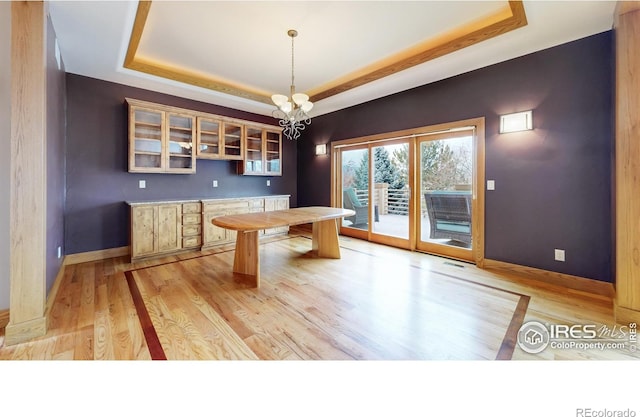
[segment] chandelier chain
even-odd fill
[[[291,87],[292,91],[295,87],[294,78],[294,40],[295,36],[291,36]]]

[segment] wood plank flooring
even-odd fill
[[[486,272],[472,265],[342,237],[340,241],[342,256],[340,260],[315,258],[310,253],[311,241],[308,233],[298,230],[289,235],[268,240],[260,245],[262,280],[260,289],[246,287],[232,272],[233,247],[187,254],[131,264],[125,257],[67,266],[56,299],[51,308],[47,336],[17,346],[3,346],[4,334],[0,330],[0,359],[19,360],[25,359],[224,360],[404,360],[583,359],[638,359],[638,353],[621,350],[548,349],[538,354],[528,354],[517,347],[516,336],[522,323],[531,320],[561,324],[594,323],[613,327],[613,307],[610,299],[550,285]]]

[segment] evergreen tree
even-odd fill
[[[368,152],[364,152],[359,165],[355,170],[354,177],[353,188],[361,190],[368,190],[368,163],[369,159]]]

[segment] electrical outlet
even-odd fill
[[[139,180],[139,188],[142,189],[146,188],[146,181],[144,180]]]
[[[267,186],[270,186],[271,185],[270,180],[267,180],[266,183]]]
[[[214,188],[218,187],[218,182],[217,180],[213,180],[212,185]]]
[[[564,262],[565,260],[565,251],[561,249],[555,249],[554,252],[555,256],[555,260],[558,261]]]
[[[61,246],[58,246],[57,249],[57,257],[59,260],[62,256],[62,251]]]
[[[495,180],[488,180],[487,183],[487,190],[495,190]]]

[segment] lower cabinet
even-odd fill
[[[264,198],[264,211],[267,212],[269,211],[284,210],[289,208],[289,198],[275,197]],[[284,227],[268,229],[264,231],[264,235],[274,235],[288,233],[289,227],[285,225]]]
[[[212,225],[212,219],[221,216],[235,214],[280,210],[289,208],[289,196],[269,196],[232,199],[218,199],[176,202],[136,203],[130,203],[130,234],[131,256],[132,261],[175,253],[180,251],[206,249],[220,245],[234,243],[236,239],[237,232]],[[283,234],[288,232],[288,227],[267,230],[260,234],[267,235]]]
[[[131,254],[132,260],[152,256],[179,251],[182,247],[182,204],[156,204],[152,205],[131,206]]]

